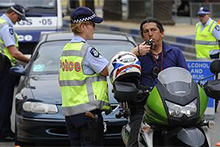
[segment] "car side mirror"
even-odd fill
[[[25,75],[25,68],[21,65],[18,65],[11,67],[9,71],[9,73],[10,73],[16,76],[21,76]]]
[[[113,84],[113,90],[115,99],[119,102],[126,102],[136,99],[138,92],[138,90],[135,84],[134,83],[124,82],[119,81],[115,81]]]

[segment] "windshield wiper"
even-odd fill
[[[0,9],[8,9],[10,7],[8,6],[1,6],[0,4]]]
[[[49,7],[41,6],[34,6],[32,7],[26,7],[25,10],[27,12],[33,9],[53,9],[53,7]]]

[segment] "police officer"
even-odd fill
[[[196,55],[197,59],[203,60],[206,59],[217,59],[219,58],[220,40],[220,27],[217,23],[217,22],[212,19],[211,20],[209,8],[205,7],[201,7],[198,12],[198,16],[200,21],[196,24],[195,33],[195,41]],[[217,111],[217,108],[218,102],[216,99],[215,111]]]
[[[99,52],[92,46],[88,45],[87,40],[93,38],[95,27],[95,23],[100,23],[104,20],[97,16],[92,10],[87,7],[78,7],[70,14],[71,20],[71,28],[74,35],[71,41],[64,46],[62,55],[60,58],[60,66],[59,83],[61,88],[62,100],[62,110],[65,117],[67,130],[71,146],[103,146],[103,118],[101,114],[102,110],[109,110],[110,108],[108,97],[108,90],[107,86],[106,77],[108,74],[107,68],[108,62],[105,58],[101,56]]]
[[[23,55],[18,49],[18,36],[14,30],[13,26],[17,22],[21,20],[26,20],[25,15],[25,11],[23,7],[19,5],[13,5],[7,10],[5,14],[3,14],[0,18],[0,52],[1,56],[0,61],[1,65],[0,72],[0,110],[1,108],[0,115],[0,142],[7,141],[13,141],[14,139],[14,134],[11,130],[11,125],[10,118],[12,107],[14,88],[16,77],[12,75],[9,73],[9,69],[13,66],[15,66],[17,62],[16,60],[19,60],[24,62],[28,62],[31,60],[30,59]]]

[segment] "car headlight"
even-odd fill
[[[38,113],[45,114],[54,114],[58,112],[58,110],[56,106],[57,105],[43,103],[39,102],[32,102],[28,101],[23,104],[23,109],[28,112]]]
[[[179,118],[183,116],[184,114],[188,117],[190,117],[196,114],[197,110],[196,104],[197,100],[195,100],[189,104],[185,106],[181,106],[168,101],[165,101],[168,107],[168,109],[170,116],[174,117],[178,117]]]

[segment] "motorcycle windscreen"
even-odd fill
[[[158,79],[166,88],[169,92],[175,95],[185,95],[189,93],[191,91],[192,77],[189,71],[183,68],[179,67],[171,67],[166,69],[165,69],[161,71],[158,75]]]
[[[204,135],[198,128],[194,127],[189,127],[191,128],[182,128],[177,134],[177,138],[186,144],[190,146],[195,147],[201,146],[203,145],[205,141],[205,137]]]

